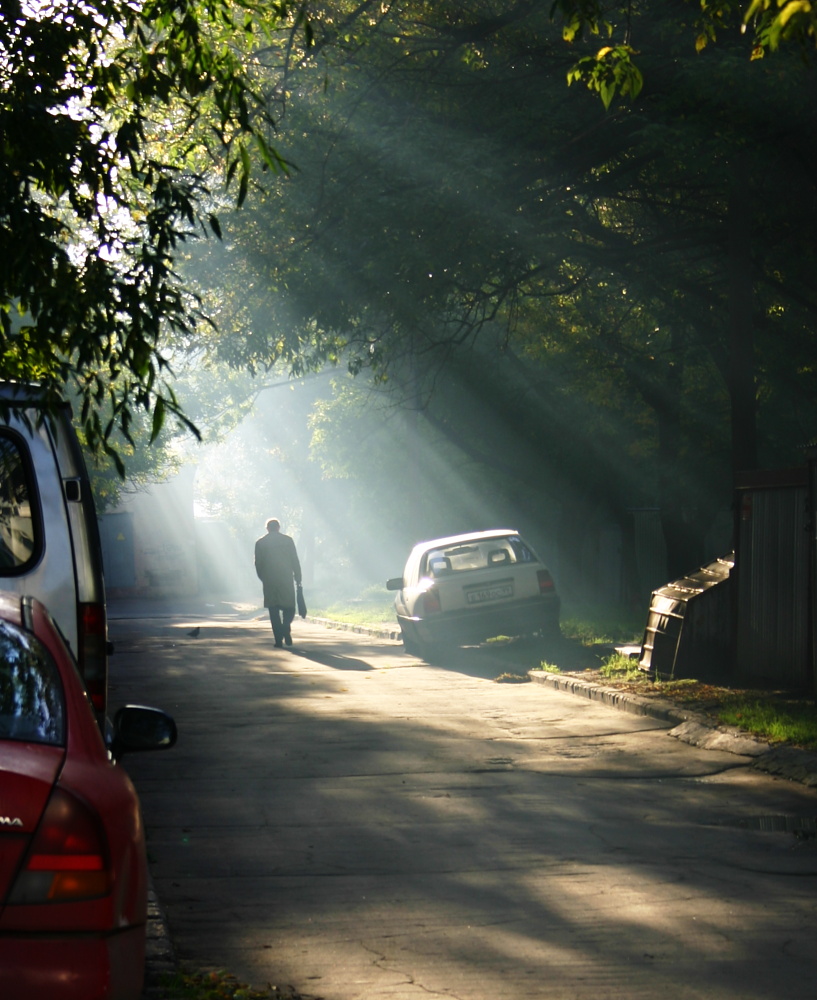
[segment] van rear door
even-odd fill
[[[0,589],[35,596],[47,607],[74,653],[101,722],[106,710],[107,670],[107,630],[101,549],[88,476],[67,405],[51,418],[42,419],[34,398],[23,398],[23,387],[3,387],[4,402],[12,391],[15,404],[0,422]]]

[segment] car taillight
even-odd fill
[[[538,570],[537,574],[539,590],[540,594],[549,594],[555,591],[554,581],[547,570]]]
[[[441,612],[441,605],[439,593],[436,589],[432,587],[423,594],[423,605],[425,615],[431,615]]]
[[[104,716],[107,706],[107,627],[105,605],[100,603],[80,604],[79,614],[78,663],[94,708],[100,717]]]
[[[21,871],[18,875],[8,900],[9,904],[34,904],[54,902],[69,902],[97,898],[107,895],[111,888],[104,837],[95,816],[89,808],[68,792],[58,788],[53,791]]]

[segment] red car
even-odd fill
[[[147,869],[142,820],[135,788],[115,759],[127,751],[167,748],[177,740],[174,720],[156,709],[126,705],[114,718],[111,751],[107,749],[72,656],[46,609],[34,599],[0,592],[0,998],[12,1000],[139,1000],[143,985],[147,900]]]

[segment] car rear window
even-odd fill
[[[22,571],[38,557],[36,523],[34,504],[35,495],[24,446],[17,436],[9,433],[0,433],[0,574],[7,575]]]
[[[65,710],[64,691],[58,669],[47,649],[33,636],[8,622],[0,621],[0,738],[61,746],[65,744]]]
[[[530,563],[538,561],[530,548],[517,536],[482,540],[431,550],[426,555],[423,573],[435,577],[440,577],[450,574],[488,568],[498,568],[519,563]]]

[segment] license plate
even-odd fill
[[[500,600],[512,597],[514,590],[512,581],[508,581],[501,583],[482,587],[467,591],[465,595],[467,604],[475,604],[492,601]]]

